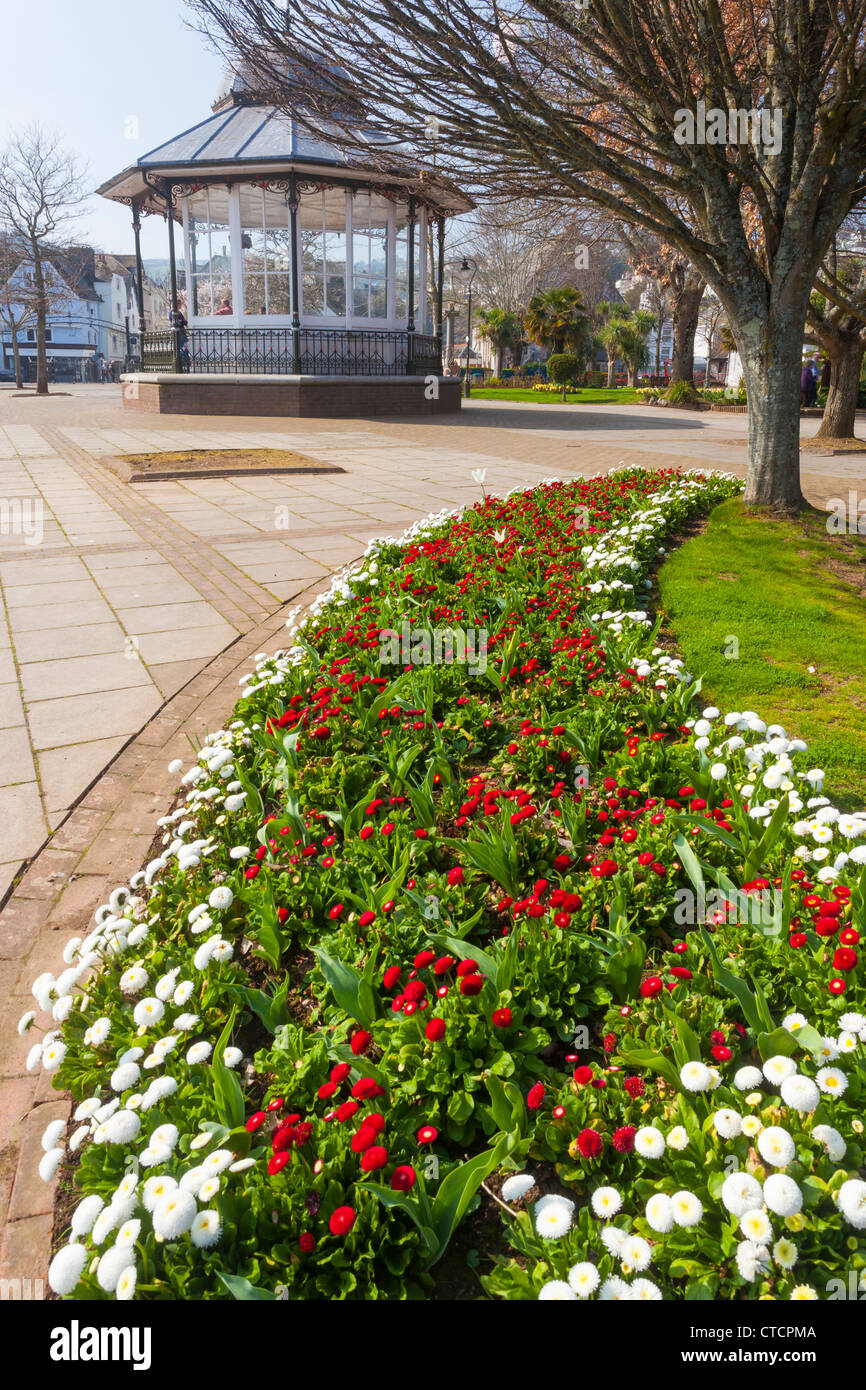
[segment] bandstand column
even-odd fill
[[[171,184],[167,179],[164,183],[164,195],[168,222],[169,242],[169,262],[171,305],[172,311],[172,350],[175,371],[180,373],[182,369],[177,318],[179,310],[173,210]]]
[[[300,200],[295,173],[291,173],[289,181],[290,185],[287,201],[289,216],[292,304],[292,373],[299,376],[301,370],[299,291],[298,218]]]
[[[437,270],[436,317],[439,345],[439,375],[443,370],[444,363],[443,342],[444,329],[443,312],[444,279],[445,263],[445,217],[440,214],[437,220],[438,253]]]
[[[408,277],[408,313],[407,336],[407,375],[414,375],[415,337],[415,235],[417,215],[415,197],[411,194],[409,198],[407,225]]]
[[[136,274],[136,293],[138,316],[139,346],[139,357],[143,357],[145,324],[143,273],[143,264],[141,255],[140,238],[141,225],[139,204],[133,201],[132,205],[132,223],[134,235],[134,239]]]

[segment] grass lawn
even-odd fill
[[[531,389],[509,388],[480,388],[472,388],[472,397],[485,400],[497,400],[527,402],[556,405],[561,403],[561,393],[536,392]],[[632,404],[637,402],[638,394],[636,389],[624,388],[584,388],[567,392],[567,403],[582,403],[595,404],[617,402],[621,404]]]
[[[807,510],[798,520],[781,521],[764,514],[745,513],[739,498],[716,507],[702,533],[683,544],[663,565],[659,577],[662,607],[690,672],[704,675],[703,696],[723,711],[753,709],[763,720],[784,724],[788,735],[807,740],[811,765],[826,769],[825,793],[850,809],[866,802],[866,537],[827,534],[822,514]]]

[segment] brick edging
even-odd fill
[[[273,640],[285,626],[285,611],[300,604],[303,608],[330,586],[333,572],[299,592],[256,627],[240,635],[159,708],[142,730],[127,743],[85,792],[30,863],[26,873],[0,910],[0,964],[6,999],[4,1053],[15,1038],[18,1055],[5,1056],[0,1091],[4,1167],[15,1164],[0,1234],[0,1278],[30,1280],[35,1297],[46,1296],[58,1179],[46,1185],[37,1174],[43,1129],[54,1118],[69,1118],[72,1097],[54,1089],[47,1072],[27,1073],[23,1062],[32,1041],[14,1034],[19,1015],[36,1004],[29,992],[33,980],[43,970],[57,971],[65,943],[72,934],[84,934],[95,910],[113,888],[140,869],[155,832],[155,819],[165,813],[176,792],[177,779],[167,771],[167,763],[175,756],[189,758],[187,735],[201,736],[222,726],[239,697],[238,677],[258,651],[280,645]],[[360,546],[352,564],[364,554],[364,545]],[[50,1028],[51,1020],[39,1015],[38,1020]],[[60,875],[66,880],[58,890],[55,881]]]

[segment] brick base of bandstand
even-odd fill
[[[130,373],[122,376],[124,409],[156,414],[345,418],[393,415],[427,415],[456,412],[461,408],[461,380],[433,375],[393,377],[370,376],[254,375],[151,373]]]

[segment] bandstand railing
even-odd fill
[[[185,341],[175,339],[175,331],[168,329],[143,334],[141,365],[142,372],[171,372],[176,370],[215,374],[307,374],[321,376],[394,376],[440,374],[441,370],[440,344],[438,336],[401,331],[302,327],[296,332],[290,327],[188,328]]]

